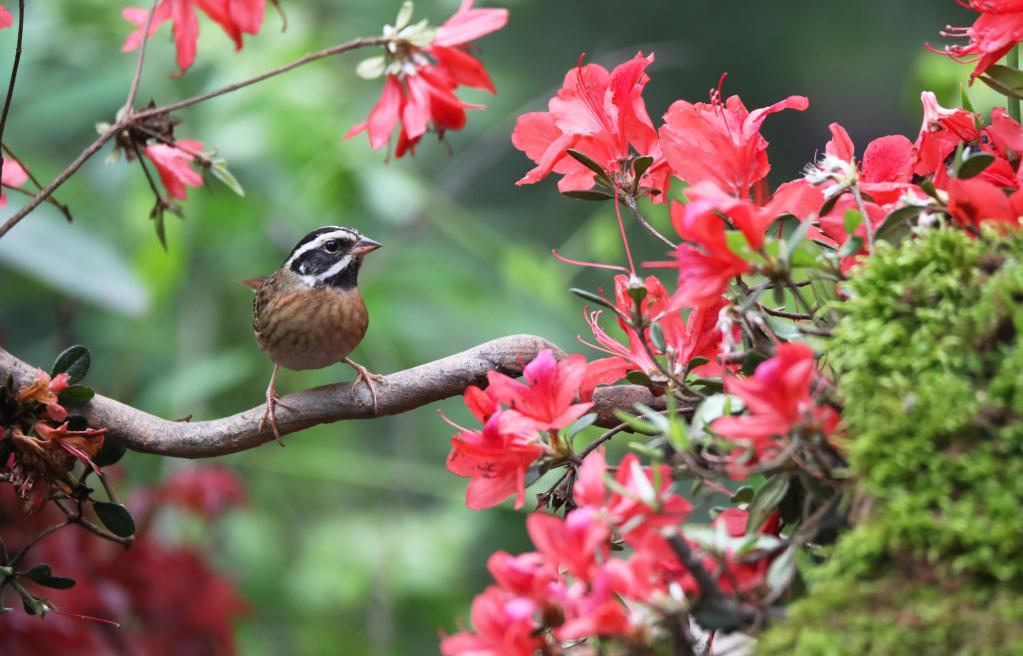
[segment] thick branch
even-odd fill
[[[378,406],[374,414],[369,392],[363,384],[353,388],[352,383],[338,383],[305,390],[283,397],[277,415],[281,434],[289,434],[314,425],[349,419],[363,419],[398,414],[463,393],[466,386],[485,383],[487,371],[492,369],[511,375],[520,375],[523,364],[530,362],[541,349],[552,348],[560,355],[560,349],[544,339],[529,335],[514,335],[494,340],[453,355],[409,369],[390,374],[377,384]],[[131,450],[188,458],[212,457],[253,448],[273,439],[270,427],[260,430],[259,425],[263,404],[225,418],[195,422],[176,422],[163,419],[98,394],[82,411],[92,426],[108,428],[110,436]],[[599,388],[594,396],[600,425],[614,426],[621,422],[614,414],[617,409],[631,410],[637,401],[657,408],[657,401],[645,387],[627,385]],[[35,380],[35,369],[0,348],[0,379],[12,373],[18,386]]]

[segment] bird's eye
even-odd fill
[[[329,253],[335,253],[339,252],[340,248],[340,242],[337,240],[330,240],[325,242],[323,246],[324,250]]]

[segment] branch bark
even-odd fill
[[[520,375],[522,369],[541,349],[552,348],[559,357],[564,353],[547,340],[531,335],[513,335],[490,341],[462,352],[409,369],[390,374],[377,384],[378,404],[375,414],[368,390],[363,384],[353,388],[352,383],[337,383],[309,389],[282,397],[283,406],[278,409],[278,423],[282,434],[290,434],[315,425],[353,419],[366,419],[403,413],[434,402],[462,394],[468,385],[485,384],[487,371],[496,370],[509,375]],[[107,427],[109,436],[130,450],[186,458],[207,458],[250,449],[274,439],[269,426],[260,431],[259,425],[263,404],[224,418],[193,422],[176,422],[157,417],[110,398],[97,395],[81,411],[92,427]],[[614,414],[617,409],[630,410],[637,401],[656,408],[659,403],[646,388],[632,385],[599,388],[594,396],[599,425],[613,427],[621,422]],[[24,385],[35,379],[36,369],[0,348],[0,379],[12,374],[17,385]]]

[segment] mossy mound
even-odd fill
[[[810,593],[794,604],[787,619],[764,634],[757,653],[826,656],[874,654],[1023,654],[1023,350],[1017,347],[1023,328],[1023,235],[970,237],[958,230],[936,230],[896,249],[883,244],[850,284],[851,298],[839,308],[844,315],[827,350],[844,404],[843,416],[851,436],[846,446],[866,517],[840,540],[826,565],[810,573]]]

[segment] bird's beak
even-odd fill
[[[352,251],[354,255],[360,257],[365,255],[380,248],[382,244],[372,239],[363,236],[357,243]]]

